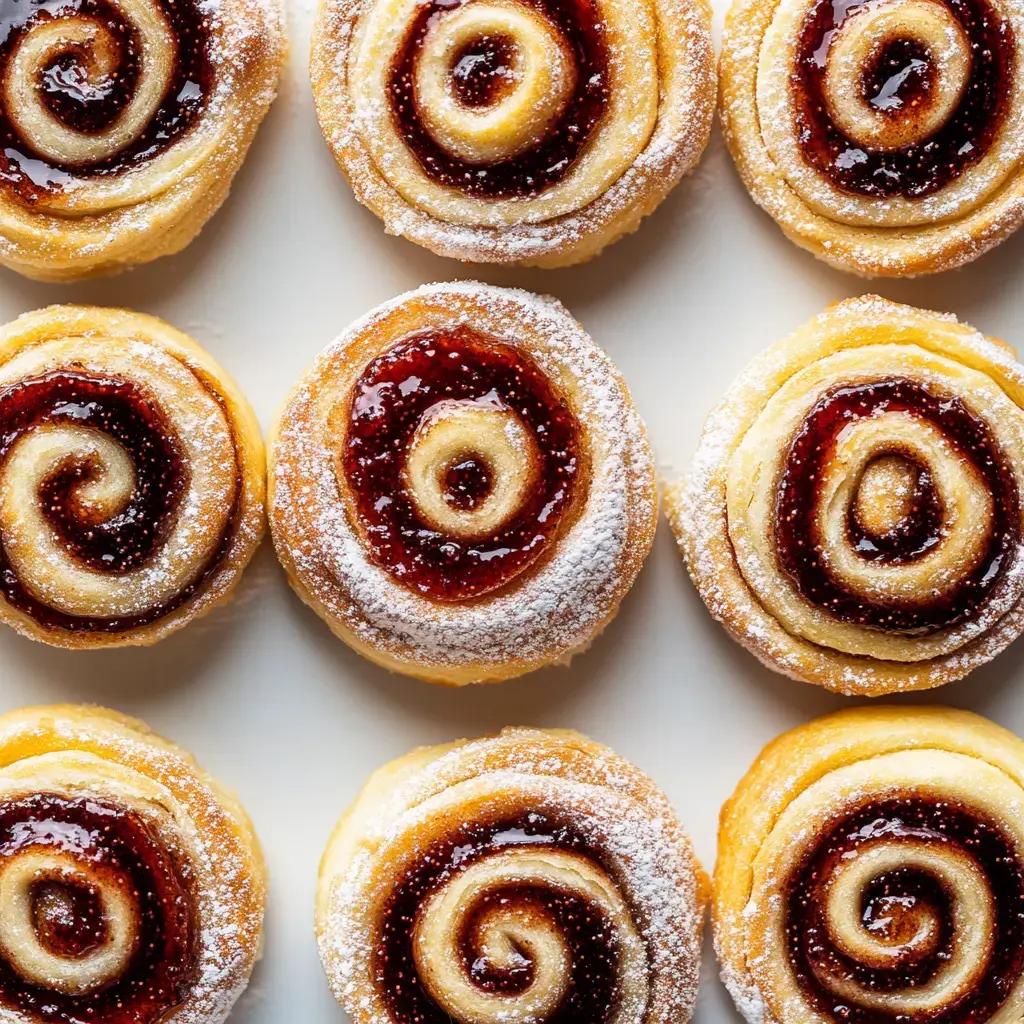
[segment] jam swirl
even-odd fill
[[[1001,581],[1020,542],[1020,498],[1015,478],[988,426],[957,397],[935,393],[913,380],[896,379],[832,388],[811,409],[787,452],[776,495],[775,543],[779,562],[805,599],[838,619],[896,633],[931,633],[973,618]],[[903,412],[936,426],[957,456],[968,461],[992,499],[992,513],[984,553],[972,569],[930,600],[882,600],[850,590],[830,571],[827,554],[814,539],[823,471],[832,458],[839,434],[851,424],[884,412]],[[893,564],[915,561],[943,543],[941,500],[927,467],[919,464],[908,514],[889,532],[878,537],[863,527],[852,508],[847,519],[848,542],[862,559]],[[890,450],[904,457],[897,437]]]
[[[929,1022],[933,1024],[966,1024],[991,1020],[1024,972],[1024,918],[1019,911],[1024,899],[1024,868],[1012,842],[998,826],[957,803],[910,795],[870,803],[845,816],[812,850],[789,884],[786,928],[789,961],[803,992],[826,1019],[871,1024]],[[826,908],[836,877],[852,863],[878,847],[922,849],[944,860],[965,862],[980,872],[994,906],[995,921],[988,962],[962,965],[974,978],[965,994],[926,1012],[906,1006],[901,1013],[885,1008],[887,998],[899,992],[923,992],[930,980],[956,960],[956,923],[952,907],[955,896],[941,879],[909,858],[904,866],[878,874],[861,893],[857,918],[867,934],[885,943],[888,951],[886,964],[864,963],[846,950],[831,926]]]
[[[529,357],[503,342],[466,326],[444,331],[425,331],[399,342],[368,365],[354,387],[340,469],[352,492],[356,513],[373,556],[393,577],[418,592],[443,601],[459,601],[497,589],[540,558],[556,535],[581,482],[580,427],[566,401]],[[404,477],[406,460],[417,431],[430,424],[431,415],[453,403],[458,407],[488,410],[524,427],[535,445],[532,459],[524,452],[512,473],[527,472],[529,461],[535,461],[535,484],[512,514],[484,537],[467,538],[426,522]],[[495,486],[495,466],[487,451],[475,451],[469,439],[445,467],[445,499],[452,508],[474,510]]]
[[[537,812],[498,821],[471,823],[424,852],[396,887],[386,906],[375,955],[375,971],[392,1020],[406,1024],[450,1024],[452,1016],[435,1002],[419,975],[414,944],[415,926],[430,895],[482,860],[510,851],[563,851],[600,865],[600,855],[573,829]],[[505,919],[536,912],[551,920],[567,950],[571,969],[563,999],[547,1022],[596,1024],[613,1019],[620,1000],[619,957],[614,931],[601,907],[587,902],[578,894],[546,886],[512,881],[486,889],[463,920],[456,940],[463,974],[483,993],[512,996],[526,992],[532,984],[534,969],[528,949],[499,967],[476,942],[478,922],[497,907]]]
[[[123,4],[109,0],[2,0],[0,7],[0,80],[7,91],[7,104],[17,103],[14,77],[32,73],[36,98],[55,125],[96,143],[99,158],[68,161],[56,158],[30,130],[19,127],[19,119],[0,103],[0,180],[6,193],[28,205],[64,190],[81,177],[111,177],[142,165],[174,144],[194,125],[210,94],[214,73],[209,44],[213,13],[208,6],[189,0],[143,0],[154,7],[167,32],[168,51],[148,58],[163,66],[157,71],[146,66],[144,53],[155,48],[143,38]],[[119,142],[105,147],[102,140],[126,114],[147,73],[161,73],[167,85],[153,103],[153,113]],[[43,54],[41,67],[19,68],[18,52],[31,45],[35,33],[45,33],[62,24],[69,25],[67,42]]]
[[[608,106],[608,51],[601,12],[594,0],[527,0],[527,6],[538,12],[552,28],[567,51],[575,73],[575,84],[562,110],[539,142],[508,158],[486,163],[471,162],[446,149],[433,135],[423,118],[415,85],[417,63],[426,33],[441,19],[466,1],[433,0],[419,6],[417,16],[410,26],[408,36],[391,69],[389,90],[392,113],[399,132],[425,174],[435,181],[469,195],[485,199],[527,198],[536,196],[565,179],[578,160]],[[476,41],[456,55],[450,75],[451,100],[472,109],[488,108],[503,98],[515,76],[516,41],[493,35]]]
[[[96,798],[69,798],[43,793],[0,805],[0,879],[24,858],[53,858],[54,870],[38,869],[28,891],[34,923],[34,939],[46,955],[61,957],[76,965],[110,939],[102,913],[103,893],[131,905],[132,934],[124,968],[116,976],[104,977],[82,992],[65,991],[27,979],[18,956],[32,957],[19,949],[0,949],[0,1003],[12,1011],[55,1024],[154,1024],[182,1002],[194,980],[196,932],[189,867],[165,847],[153,829],[137,814]],[[70,861],[76,866],[72,877],[62,865]]]
[[[57,370],[12,384],[0,392],[0,473],[18,442],[39,428],[58,427],[96,431],[113,439],[129,454],[134,474],[134,486],[129,502],[112,518],[100,520],[79,502],[78,489],[93,478],[99,466],[70,459],[44,481],[37,496],[39,509],[73,560],[113,579],[153,562],[158,557],[188,489],[189,475],[175,430],[156,400],[129,380],[70,370]],[[167,615],[190,599],[221,563],[234,534],[228,528],[212,557],[198,570],[191,583],[168,601],[157,604],[138,615],[115,617],[69,615],[45,603],[18,575],[6,552],[0,530],[0,595],[39,624],[71,632],[118,633],[151,623]],[[233,509],[228,522],[233,524],[237,518]]]
[[[941,0],[962,32],[970,53],[968,78],[951,114],[938,129],[901,147],[881,149],[863,143],[845,133],[830,116],[825,83],[833,40],[856,17],[872,18],[874,10],[884,10],[884,1],[817,0],[803,25],[797,46],[794,85],[796,93],[796,131],[805,159],[840,190],[859,196],[921,198],[940,191],[983,158],[1003,123],[1017,58],[1016,43],[1010,23],[983,0]],[[912,39],[891,38],[863,70],[862,99],[876,110],[897,121],[912,115],[916,108],[933,100],[937,62],[944,56],[930,52]]]

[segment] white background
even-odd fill
[[[448,690],[389,674],[354,655],[291,595],[268,540],[258,552],[231,604],[150,649],[64,653],[0,630],[0,711],[30,703],[90,700],[137,715],[193,751],[204,766],[240,793],[263,841],[271,874],[266,953],[230,1024],[325,1024],[344,1020],[322,976],[313,935],[312,908],[318,860],[332,827],[371,769],[417,745],[490,732],[509,724],[573,727],[605,742],[652,774],[675,803],[708,869],[714,864],[717,811],[764,743],[781,731],[850,701],[767,672],[712,622],[689,583],[664,520],[650,559],[613,625],[570,669],[554,668],[500,685]],[[794,247],[751,202],[736,175],[717,129],[700,167],[635,234],[583,267],[558,271],[522,271],[462,266],[385,235],[378,220],[354,201],[317,129],[306,69],[313,0],[289,11],[292,51],[280,93],[223,208],[185,252],[118,277],[72,286],[35,284],[0,270],[0,316],[4,320],[49,303],[74,301],[128,307],[162,316],[195,337],[233,374],[266,427],[291,385],[319,351],[355,317],[396,294],[429,281],[474,278],[551,293],[561,299],[619,365],[650,430],[661,474],[671,477],[684,467],[697,442],[703,418],[747,361],[830,303],[872,287],[826,266]],[[1024,231],[964,270],[917,281],[873,283],[886,297],[955,313],[978,328],[1024,346]],[[960,683],[913,699],[970,707],[1024,734],[1023,641]],[[708,952],[696,1024],[734,1024],[738,1019],[719,983]]]

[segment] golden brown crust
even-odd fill
[[[491,995],[450,973],[446,947],[459,920],[491,891],[516,883],[568,891],[607,921],[618,951],[587,984],[597,989],[607,983],[608,964],[614,962],[621,999],[612,1019],[622,1022],[688,1021],[694,1002],[707,880],[673,811],[652,781],[610,750],[568,730],[505,729],[500,735],[416,750],[376,771],[337,828],[322,861],[317,901],[317,934],[324,966],[335,994],[358,1024],[405,1021],[404,1013],[379,986],[372,964],[375,949],[388,940],[382,930],[390,900],[403,898],[406,873],[446,857],[467,828],[472,837],[456,856],[459,864],[418,915],[423,930],[415,954],[418,971],[454,1021],[519,1018],[539,1023],[557,1010],[565,977],[575,965],[562,960],[567,942],[558,925],[525,906],[506,923],[490,920],[492,938],[508,926],[532,961],[529,989],[509,998]],[[554,830],[559,837],[505,845],[506,826],[540,837]],[[497,940],[487,958],[486,970],[501,970]]]
[[[973,713],[943,708],[873,707],[847,710],[821,718],[781,735],[766,747],[722,810],[713,892],[714,943],[725,982],[747,1021],[800,1023],[833,1018],[810,1004],[796,981],[783,944],[765,944],[767,937],[786,927],[786,901],[797,872],[834,827],[841,828],[851,814],[870,814],[877,800],[880,814],[899,815],[899,801],[906,801],[902,814],[909,823],[912,803],[920,799],[941,802],[990,823],[990,827],[1006,832],[1018,858],[1022,850],[1018,809],[1024,790],[1024,743],[1012,733]],[[969,881],[958,898],[979,900],[979,914],[993,896],[996,903],[1011,896],[1005,892],[990,893],[991,880],[982,880],[974,870],[955,870],[963,861],[956,848],[961,839],[950,832],[928,869]],[[910,864],[912,840],[890,839],[881,825],[843,864],[896,855]],[[993,1015],[978,1019],[1005,1021],[1018,1019],[1023,992],[1020,979],[1014,981]],[[931,984],[922,981],[907,994],[907,971],[882,998],[922,999]],[[849,1002],[856,1007],[875,995],[851,991]],[[969,931],[959,938],[964,949],[974,942]],[[831,887],[841,882],[841,865]],[[835,936],[822,937],[823,944],[835,941]],[[952,861],[947,871],[940,858]]]
[[[191,981],[180,1002],[164,1019],[175,1024],[210,1024],[224,1020],[246,984],[260,952],[266,885],[264,861],[250,821],[236,799],[197,766],[191,756],[172,743],[152,733],[143,723],[112,711],[91,706],[57,705],[23,709],[0,716],[0,787],[3,803],[42,794],[71,801],[92,799],[141,817],[168,850],[180,859],[188,876],[197,932]],[[9,853],[5,868],[13,862]]]
[[[184,249],[223,202],[274,96],[286,50],[283,10],[277,0],[221,0],[214,15],[204,15],[210,28],[209,49],[213,80],[195,124],[166,150],[113,176],[70,175],[71,184],[31,204],[0,188],[0,262],[28,277],[48,281],[68,281],[119,271]]]
[[[10,408],[23,384],[65,372],[94,380],[126,381],[154,404],[161,429],[170,429],[185,475],[185,491],[178,497],[174,519],[153,557],[126,574],[104,574],[102,568],[85,565],[54,542],[39,509],[38,491],[58,466],[82,464],[100,489],[105,517],[113,522],[133,496],[135,471],[128,450],[100,426],[33,421],[6,453],[7,472],[0,474],[0,506],[10,518],[0,523],[9,561],[22,554],[14,569],[20,587],[42,608],[65,616],[49,621],[10,593],[0,601],[0,619],[30,638],[67,648],[152,644],[228,599],[263,535],[266,462],[259,427],[251,407],[227,374],[195,341],[156,318],[123,310],[57,305],[24,315],[0,330],[0,382]],[[110,619],[126,622],[124,628],[109,628]]]
[[[387,27],[412,16],[401,0],[323,0],[314,29],[310,71],[322,131],[357,198],[383,220],[388,233],[402,235],[439,254],[467,261],[557,267],[583,262],[637,227],[696,163],[707,143],[716,96],[710,5],[704,0],[656,0],[641,7],[607,4],[608,45],[616,52],[609,73],[624,75],[623,88],[613,88],[612,105],[636,103],[647,88],[653,91],[650,112],[622,110],[621,131],[613,127],[617,117],[609,115],[597,129],[599,137],[562,182],[535,196],[502,201],[473,200],[450,186],[436,185],[421,169],[387,121],[378,121],[383,102],[375,100],[377,85],[365,81],[370,65],[375,72],[390,41],[366,42],[367,23],[376,17]],[[474,4],[474,10],[504,12],[502,3]],[[591,175],[591,163],[616,163],[623,164]],[[554,103],[554,87],[541,88],[541,103]],[[529,121],[523,117],[508,129],[516,136]],[[439,106],[439,118],[454,116],[449,108]]]
[[[871,296],[839,303],[752,361],[708,419],[699,449],[686,477],[666,492],[666,507],[693,580],[710,611],[736,639],[774,670],[845,693],[868,695],[934,687],[961,677],[1005,648],[1024,627],[1016,566],[1019,556],[1019,434],[1024,421],[1024,373],[1005,344],[988,339],[948,316],[922,311]],[[982,425],[1008,478],[1007,566],[999,587],[969,615],[952,625],[913,632],[888,631],[841,620],[802,596],[791,576],[779,567],[773,501],[794,438],[815,404],[844,384],[897,380],[916,382],[951,397]],[[843,529],[812,541],[827,557],[833,573],[846,572],[850,592],[881,594],[887,600],[922,600],[956,586],[974,564],[965,552],[980,538],[992,536],[988,518],[995,498],[959,449],[944,442],[941,428],[881,414],[860,422],[871,434],[860,449],[849,448],[855,433],[844,437],[844,450],[825,464],[838,468],[820,483],[823,489],[836,477],[835,502],[815,519],[825,532],[855,509],[859,515],[869,494],[862,471],[883,451],[911,451],[939,483],[945,513],[958,508],[959,522],[945,531],[931,553],[894,568],[852,555]],[[875,511],[889,512],[887,497]]]
[[[836,187],[797,152],[798,131],[792,113],[798,86],[792,85],[792,95],[773,88],[769,69],[791,69],[803,19],[811,8],[801,0],[735,0],[727,16],[720,62],[720,107],[726,141],[748,192],[794,242],[835,267],[865,276],[915,276],[948,270],[974,260],[1013,233],[1024,220],[1024,176],[1020,172],[1020,124],[1024,96],[1017,66],[1004,86],[1008,94],[1006,111],[994,139],[986,142],[986,156],[948,183],[919,198],[865,197]],[[893,15],[909,38],[936,30],[931,22],[946,17],[944,5],[925,0],[897,7],[901,0],[872,5],[866,18],[878,18],[878,32],[883,33],[881,20]],[[997,3],[994,8],[1007,37],[1019,39],[1024,20],[1018,3]],[[912,111],[906,115],[911,135],[921,130]],[[868,153],[871,144],[854,142]],[[957,97],[958,83],[949,84]],[[841,60],[831,52],[828,60]],[[941,74],[948,69],[938,62]],[[921,159],[930,159],[926,148]]]
[[[571,656],[586,647],[614,616],[650,549],[656,524],[657,494],[649,443],[626,386],[610,362],[559,304],[530,294],[468,283],[430,286],[394,299],[355,324],[322,354],[290,396],[269,441],[270,518],[277,552],[297,592],[347,644],[387,668],[448,685],[501,680]],[[489,334],[529,356],[563,396],[582,427],[581,443],[589,465],[585,490],[567,510],[546,555],[497,590],[464,601],[441,601],[406,587],[373,561],[351,510],[351,487],[333,468],[341,444],[333,420],[347,415],[352,386],[369,362],[403,338],[426,329],[452,329],[462,323]]]

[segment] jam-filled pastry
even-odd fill
[[[382,219],[389,234],[400,234],[439,254],[467,261],[559,266],[583,262],[638,225],[697,162],[708,140],[716,90],[708,0],[416,0],[322,0],[314,31],[310,72],[321,129],[357,198]]]
[[[572,731],[507,729],[497,736],[418,749],[376,771],[337,828],[321,862],[315,921],[321,956],[333,992],[356,1024],[542,1024],[547,1021],[586,1024],[688,1024],[694,1006],[707,881],[669,801],[648,777],[611,751]]]
[[[259,844],[244,810],[179,747],[153,734],[143,723],[101,708],[61,705],[25,709],[0,716],[0,1020],[29,1024],[220,1024],[244,989],[260,952],[265,894],[265,871]]]
[[[83,648],[153,643],[227,598],[261,539],[264,518],[265,466],[260,430],[249,405],[226,374],[197,343],[158,319],[122,310],[55,305],[27,315],[0,329],[0,619],[29,637],[59,646]]]
[[[295,590],[341,638],[366,657],[390,669],[448,685],[501,680],[569,657],[586,647],[613,617],[651,548],[657,515],[657,492],[650,446],[625,384],[610,361],[561,305],[549,298],[473,283],[431,285],[398,297],[358,321],[324,351],[289,396],[269,444],[269,510],[276,549]]]
[[[687,478],[674,487],[665,501],[691,574],[708,609],[743,644],[776,671],[846,693],[867,695],[933,687],[962,677],[1003,650],[1024,629],[1024,370],[1004,343],[987,338],[952,318],[867,296],[837,304],[752,361],[710,416]]]
[[[898,1024],[909,1021],[954,1024],[1010,1024],[1024,1017],[1024,829],[1024,741],[980,716],[951,709],[875,707],[845,711],[811,722],[779,737],[766,748],[722,810],[713,900],[714,939],[724,981],[748,1024]]]
[[[726,138],[747,189],[793,241],[835,266],[864,275],[903,276],[941,271],[969,262],[1007,237],[1024,221],[1024,56],[1018,49],[1024,39],[1024,4],[1013,0],[735,0],[726,22],[721,62],[722,114]]]
[[[69,0],[55,4],[5,1],[0,66],[0,263],[41,280],[68,280],[118,270],[176,252],[188,244],[222,202],[274,95],[285,50],[281,0]]]

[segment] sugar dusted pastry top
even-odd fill
[[[461,672],[483,679],[565,657],[586,644],[614,611],[648,550],[657,504],[646,432],[613,365],[558,303],[531,294],[471,283],[431,285],[394,299],[352,326],[321,355],[287,401],[271,445],[272,523],[279,552],[301,594],[363,653],[415,666],[415,674],[462,682]],[[512,539],[487,549],[492,524],[479,538],[462,532],[461,518],[449,509],[441,531],[429,534],[430,550],[381,550],[381,532],[389,526],[364,514],[384,498],[386,510],[408,506],[419,522],[436,480],[403,478],[421,441],[441,452],[449,437],[485,456],[483,469],[515,491],[505,519]],[[458,408],[436,404],[418,374],[428,372],[430,357],[407,363],[409,347],[441,339],[430,351],[467,349],[466,332],[475,332],[483,354],[460,362],[451,386],[461,389]],[[391,493],[378,495],[341,457],[355,430],[383,430],[382,451],[398,450]],[[376,394],[398,351],[401,383],[386,385],[399,407],[423,400],[412,420],[361,415],[360,395]],[[491,359],[520,361],[538,412],[521,419],[515,372],[503,382],[480,369]],[[520,454],[538,443],[544,468],[536,483],[520,486],[533,458]],[[565,440],[551,448],[542,413],[546,401]],[[417,569],[415,558],[432,559],[429,576]],[[494,436],[476,421],[481,416],[500,431]],[[459,421],[467,415],[475,421],[463,436]],[[509,563],[495,577],[494,562]],[[551,492],[542,505],[536,495]]]

